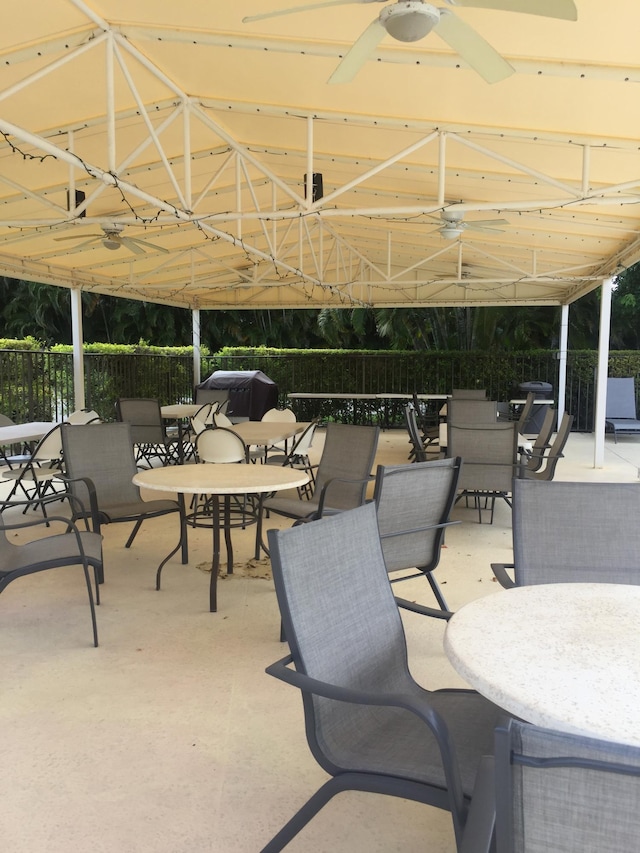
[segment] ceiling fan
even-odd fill
[[[493,219],[469,221],[464,221],[464,212],[451,209],[446,209],[440,212],[440,218],[429,217],[440,223],[438,230],[443,239],[454,240],[461,236],[466,230],[470,230],[488,233],[501,233],[505,230],[497,226],[509,224],[507,219]]]
[[[56,241],[77,240],[85,240],[75,248],[80,249],[95,243],[101,243],[106,248],[114,251],[123,246],[133,253],[139,255],[143,255],[150,251],[157,251],[168,254],[168,249],[135,237],[128,237],[123,234],[125,226],[118,223],[101,223],[102,234],[81,234],[55,238]]]
[[[422,0],[398,0],[383,7],[378,17],[364,31],[343,58],[329,79],[328,83],[345,83],[352,80],[386,34],[401,42],[413,42],[424,38],[433,30],[479,74],[489,83],[497,82],[514,73],[513,67],[475,30],[459,18],[449,8],[439,8]],[[578,18],[574,0],[444,0],[448,6],[471,7],[517,12],[574,21]],[[332,6],[382,2],[387,0],[326,0],[323,2],[273,11],[243,18],[244,23]]]

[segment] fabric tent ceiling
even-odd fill
[[[576,0],[578,22],[473,8],[455,9],[515,67],[513,76],[489,85],[435,34],[407,45],[386,37],[352,82],[333,86],[326,82],[341,57],[382,7],[375,3],[343,5],[243,25],[242,17],[289,5],[287,0],[181,0],[23,0],[5,13],[0,38],[0,273],[12,277],[192,308],[273,308],[360,304],[386,306],[509,304],[568,304],[640,258],[640,114],[633,99],[640,76],[637,45],[640,6],[632,0],[605,5],[595,0]],[[439,229],[441,210],[463,215],[465,222],[503,218],[498,231],[465,230],[455,239],[444,239]],[[324,198],[305,197],[304,174],[322,173]],[[102,244],[103,227],[112,232],[113,251]]]

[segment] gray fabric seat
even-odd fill
[[[392,584],[418,576],[424,576],[429,583],[439,605],[440,610],[430,610],[429,615],[447,619],[450,615],[446,602],[433,573],[439,562],[446,528],[451,525],[450,515],[456,495],[462,460],[455,458],[397,466],[378,466],[374,495],[381,541],[387,571],[392,575],[411,568],[413,573],[390,577]],[[415,602],[396,597],[397,603],[405,609],[415,610]]]
[[[485,758],[476,786],[482,795],[474,798],[459,853],[514,853],[548,853],[555,850],[564,853],[629,853],[638,849],[640,834],[640,748],[541,728],[516,720],[512,720],[496,730],[495,763]],[[491,845],[495,825],[495,846]]]
[[[302,689],[307,737],[313,756],[331,777],[263,850],[268,853],[281,850],[336,793],[349,789],[400,796],[451,811],[456,837],[461,835],[480,757],[493,751],[493,731],[503,712],[471,690],[426,690],[413,679],[408,668],[406,641],[400,615],[388,579],[378,529],[375,504],[370,504],[286,530],[268,532],[275,586],[291,654],[268,668],[267,672]]]
[[[82,567],[89,600],[94,646],[98,647],[98,635],[93,593],[88,567],[93,567],[96,590],[96,603],[100,603],[98,582],[103,570],[102,538],[97,530],[80,531],[74,523],[63,517],[50,516],[17,523],[7,522],[3,515],[0,519],[0,594],[13,580],[38,572],[63,567],[77,565]],[[19,545],[9,540],[7,532],[38,527],[61,521],[65,526],[67,532],[48,535]],[[52,497],[38,498],[34,503],[44,509],[44,504],[51,502]],[[18,502],[11,506],[22,507],[32,502]]]
[[[68,490],[85,506],[89,505],[91,494],[95,496],[100,523],[134,522],[134,526],[125,547],[130,547],[144,519],[177,513],[179,525],[179,541],[175,548],[161,563],[158,572],[167,560],[181,548],[183,564],[188,560],[184,504],[180,501],[164,499],[146,501],[141,498],[140,491],[131,481],[137,470],[133,449],[130,424],[123,422],[81,425],[63,424],[62,429],[62,442]],[[76,508],[73,518],[80,517]]]
[[[375,457],[379,433],[379,427],[358,426],[328,423],[324,448],[317,471],[313,493],[311,499],[276,496],[263,501],[265,510],[296,519],[304,518],[315,514],[325,514],[344,511],[359,505],[364,501],[367,487]]]
[[[513,539],[514,563],[493,563],[492,570],[504,588],[543,583],[596,582],[640,584],[640,525],[636,522],[640,515],[640,483],[616,483],[552,482],[518,479],[513,482]]]
[[[607,378],[607,393],[605,415],[605,427],[614,434],[614,441],[616,444],[618,435],[631,434],[640,434],[640,422],[637,418],[635,392],[635,381],[633,377],[626,377],[622,378]]]

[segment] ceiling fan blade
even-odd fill
[[[126,247],[130,251],[135,254],[140,255],[146,254],[143,248],[137,245],[137,241],[131,238],[120,236],[120,243]]]
[[[491,233],[504,233],[505,229],[488,226],[483,225],[474,223],[465,223],[465,230],[471,230],[480,232]]]
[[[272,11],[251,16],[247,16],[242,19],[242,23],[250,23],[256,21],[302,12],[333,6],[357,4],[372,2],[386,2],[386,0],[325,0],[325,2],[311,4]]]
[[[54,238],[54,241],[81,240],[88,237],[95,238],[100,238],[104,236],[103,234],[78,234],[76,235],[70,235],[58,238]]]
[[[348,83],[352,80],[386,34],[386,31],[377,18],[364,30],[364,31],[345,55],[328,80],[330,84]]]
[[[132,242],[140,246],[148,247],[149,249],[163,253],[169,253],[169,250],[163,247],[141,239],[137,238],[122,238],[128,242]]]
[[[462,7],[472,7],[530,14],[572,21],[577,21],[577,11],[574,0],[446,0],[450,5]]]
[[[498,82],[515,73],[515,69],[475,30],[447,9],[441,9],[440,14],[440,20],[434,29],[437,34],[452,48],[459,54],[461,58],[489,83]]]
[[[465,223],[469,227],[474,228],[479,227],[486,228],[484,227],[493,228],[500,226],[509,224],[508,220],[504,219],[488,219],[486,220],[481,220],[469,221]]]

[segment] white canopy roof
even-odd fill
[[[288,0],[21,0],[5,12],[0,42],[0,272],[8,276],[193,308],[296,307],[357,304],[392,306],[507,304],[568,304],[640,258],[640,112],[637,108],[639,5],[635,0],[576,0],[577,22],[480,8],[457,8],[455,14],[476,29],[516,70],[510,77],[489,85],[434,32],[410,45],[386,36],[351,83],[326,83],[341,58],[382,7],[367,0],[244,24],[242,18],[286,6]],[[469,223],[504,219],[490,231],[465,229],[448,240],[440,232],[441,212]],[[305,198],[305,175],[322,174],[323,199]],[[103,227],[110,235],[114,251],[102,245]]]

